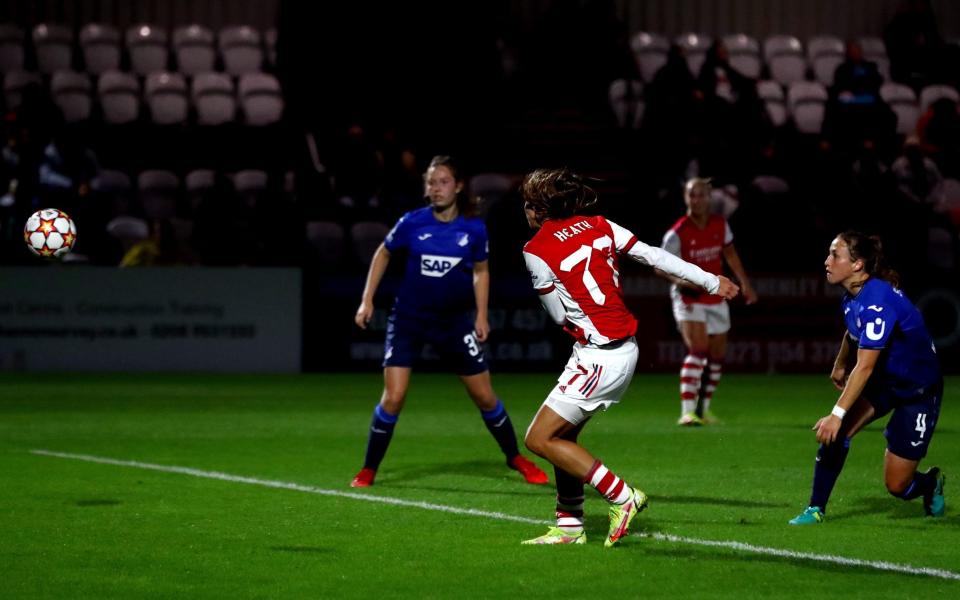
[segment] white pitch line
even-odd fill
[[[372,502],[411,507],[437,511],[532,524],[552,524],[552,522],[495,512],[455,507],[425,502],[411,501],[402,499],[333,490],[287,482],[254,478],[213,471],[206,471],[187,467],[171,466],[79,454],[57,452],[46,450],[30,450],[32,454],[63,458],[110,465],[128,467],[193,476],[202,478],[254,485],[265,487],[290,490],[320,495],[341,497]]]
[[[177,466],[172,466],[86,455],[36,449],[29,452],[33,454],[103,464],[186,475],[202,478],[330,496],[458,514],[483,517],[499,520],[542,525],[552,525],[553,521],[536,519],[496,512],[462,508],[437,504],[326,489],[288,482],[255,478]],[[794,559],[815,561],[952,580],[960,580],[960,573],[947,570],[887,562],[849,558],[841,556],[794,551],[754,545],[736,541],[725,541],[694,538],[658,533],[641,533],[637,536],[667,542],[712,547],[720,547],[738,551]]]

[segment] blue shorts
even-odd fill
[[[420,357],[425,345],[429,343],[440,357],[441,363],[460,375],[474,375],[488,370],[488,365],[482,347],[476,338],[472,316],[468,314],[442,318],[423,318],[399,315],[393,310],[388,317],[384,353],[383,367],[412,367]]]
[[[884,431],[884,435],[887,440],[887,449],[893,454],[902,458],[919,461],[926,455],[938,421],[941,401],[943,393],[943,385],[942,380],[939,384],[931,386],[913,398],[904,399],[896,396],[887,388],[880,386],[868,386],[863,395],[872,404],[878,418],[893,411]]]

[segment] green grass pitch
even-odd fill
[[[816,446],[810,426],[830,409],[837,395],[826,376],[725,376],[714,402],[722,424],[700,429],[677,428],[676,376],[638,374],[622,403],[592,421],[581,439],[613,470],[648,493],[652,501],[619,548],[604,549],[605,503],[587,489],[587,546],[531,547],[518,544],[545,531],[545,526],[522,519],[552,521],[553,486],[530,486],[506,465],[455,376],[415,373],[405,410],[374,488],[356,491],[346,485],[361,465],[370,414],[383,385],[379,373],[283,376],[0,374],[0,598],[544,598],[597,596],[717,598],[734,597],[960,597],[960,422],[960,378],[949,378],[941,421],[923,468],[939,464],[947,474],[947,515],[938,521],[923,517],[920,501],[906,503],[889,496],[882,485],[883,426],[876,423],[856,439],[823,525],[796,529],[785,524],[807,501]],[[494,375],[494,383],[521,437],[555,375]],[[179,473],[36,454],[33,449],[198,470]],[[879,560],[929,570],[915,574],[877,569]],[[470,515],[417,506],[418,502],[493,514]],[[405,505],[364,501],[351,493],[408,501]],[[748,544],[762,549],[704,545],[710,541]],[[233,476],[287,484],[259,484]],[[209,471],[228,475],[211,480]]]

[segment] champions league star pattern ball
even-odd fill
[[[71,251],[76,239],[76,226],[70,217],[65,213],[57,209],[49,208],[39,210],[29,217],[24,228],[24,240],[29,250],[36,255],[44,257],[61,257]]]

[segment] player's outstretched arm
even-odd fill
[[[728,278],[722,275],[718,275],[719,282],[719,286],[716,294],[728,300],[735,298],[739,294],[740,288]]]
[[[376,292],[389,263],[390,257],[390,253],[382,242],[374,253],[368,272],[367,277],[360,304],[355,315],[355,323],[360,327],[365,329],[373,314],[373,302]]]

